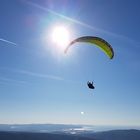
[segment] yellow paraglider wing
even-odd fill
[[[111,59],[113,58],[114,54],[113,48],[111,46],[108,42],[101,38],[92,36],[85,36],[78,38],[72,41],[65,50],[65,53],[67,53],[67,52],[71,45],[72,45],[77,42],[82,42],[87,43],[94,44],[99,48]]]

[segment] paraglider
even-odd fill
[[[99,48],[111,59],[114,57],[114,53],[113,49],[109,43],[103,39],[98,37],[92,36],[82,36],[84,37],[80,37],[76,39],[71,42],[70,43],[65,50],[65,53],[67,53],[68,49],[74,44],[78,42],[89,43],[93,45],[95,45]]]
[[[96,87],[93,86],[93,82],[89,82],[88,80],[87,84],[90,89],[94,89]]]
[[[84,37],[80,37],[76,39],[69,43],[70,44],[66,47],[65,52],[66,53],[67,53],[70,47],[74,44],[79,42],[88,43],[93,45],[99,48],[100,49],[111,59],[114,57],[114,52],[112,46],[105,40],[99,37],[93,36],[82,36]],[[89,82],[88,80],[87,84],[90,89],[94,89],[95,88],[93,84],[93,82]]]

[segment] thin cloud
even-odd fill
[[[12,72],[22,74],[36,77],[41,78],[46,78],[56,80],[64,80],[62,77],[50,74],[43,74],[34,72],[21,69],[17,69],[5,67],[0,67],[1,70],[11,71]]]
[[[40,78],[45,78],[55,80],[63,81],[71,83],[80,84],[82,84],[82,82],[70,80],[65,79],[59,76],[48,74],[42,74],[29,71],[23,70],[15,70],[15,69],[12,71],[18,72],[18,73],[27,75]]]
[[[50,74],[43,74],[30,71],[19,69],[10,68],[4,67],[0,67],[0,69],[11,71],[15,73],[23,74],[26,75],[40,78],[44,78],[49,79],[62,81],[69,82],[69,83],[82,84],[82,82],[70,80],[65,79],[59,76],[54,75]],[[10,81],[10,79],[6,79],[5,77],[5,81],[8,80]]]
[[[43,78],[55,80],[64,80],[64,79],[58,76],[50,75],[46,74],[42,74],[29,71],[16,69],[11,69],[3,67],[0,67],[0,69],[4,69],[9,71],[9,70],[17,73],[26,75],[35,77],[39,78]],[[6,84],[11,83],[9,84],[13,83],[11,84],[15,83],[14,84],[16,83],[21,84],[29,84],[29,82],[28,81],[20,80],[9,78],[4,77],[0,77],[0,84]]]
[[[14,82],[24,84],[28,82],[25,81],[17,80],[9,78],[1,77],[0,78],[0,82],[3,82],[1,81],[6,82]]]
[[[15,70],[18,72],[22,74],[25,74],[31,76],[42,78],[46,78],[56,80],[62,80],[64,79],[58,76],[46,74],[42,74],[28,71],[24,70]]]
[[[84,84],[82,82],[78,81],[76,81],[65,79],[59,76],[48,74],[42,74],[29,71],[23,70],[14,70],[15,72],[19,72],[18,73],[27,75],[40,78],[44,78],[53,80],[64,81],[69,83],[78,84]]]
[[[0,41],[10,44],[14,46],[17,46],[17,44],[11,41],[1,38],[0,37]]]

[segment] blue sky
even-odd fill
[[[139,17],[140,9],[139,10],[140,2],[137,0],[87,0],[83,1],[77,0],[61,0],[57,1],[53,0],[28,1],[24,0],[2,0],[0,6],[0,123],[60,123],[71,124],[112,125],[140,125],[140,77],[140,34],[139,29],[140,21]],[[66,55],[62,53],[58,53],[58,48],[50,41],[51,28],[58,24],[64,25],[69,27],[71,39],[85,35],[90,35],[102,37],[112,45],[115,53],[114,59],[110,60],[97,48],[87,44],[77,44],[71,48],[70,54]],[[89,90],[86,84],[87,80],[95,82],[95,90]],[[79,112],[85,112],[84,116]]]

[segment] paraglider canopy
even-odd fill
[[[78,42],[89,43],[95,45],[99,48],[111,59],[114,57],[114,53],[113,49],[109,43],[103,39],[98,37],[92,36],[82,36],[84,37],[80,37],[76,39],[71,42],[70,43],[65,50],[65,53],[67,53],[67,52],[70,47],[71,46],[76,43]]]

